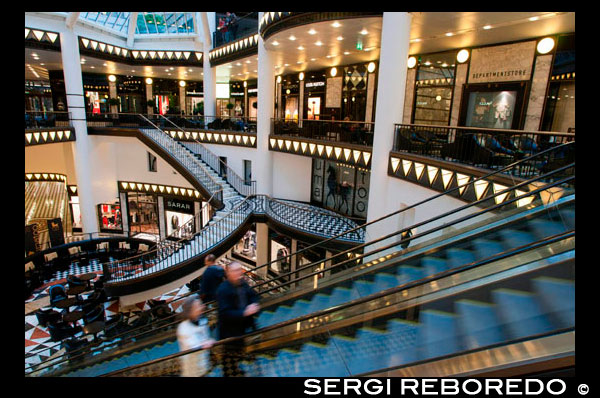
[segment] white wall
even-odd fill
[[[54,143],[50,144],[36,145],[25,147],[25,173],[34,172],[40,172],[59,173],[67,176],[67,183],[70,185],[76,185],[76,176],[74,167],[71,142],[66,142],[62,143]]]
[[[252,163],[252,179],[254,179],[255,174],[255,167],[257,167],[256,159],[258,154],[256,148],[242,147],[214,144],[201,144],[203,145],[212,152],[219,156],[223,156],[227,158],[227,165],[236,173],[241,177],[244,178],[244,160],[250,160]]]
[[[311,177],[312,171],[312,158],[304,156],[295,155],[278,152],[273,152],[273,197],[277,198],[309,202],[310,200]]]

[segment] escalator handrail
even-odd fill
[[[455,220],[448,224],[444,224],[422,233],[414,235],[362,255],[359,259],[367,257],[379,252],[399,245],[404,242],[419,238],[461,222],[481,215],[519,200],[523,197],[531,196],[575,178],[572,176],[537,188],[522,195],[489,207]],[[523,182],[514,186],[495,193],[494,195],[483,198],[475,202],[469,203],[459,208],[416,224],[409,228],[412,229],[438,219],[476,205],[482,202],[487,201],[496,196],[502,195],[507,191],[515,190],[522,185],[526,185],[538,180],[572,167],[575,163],[561,167],[551,172]],[[271,288],[259,293],[261,296],[274,290],[313,276],[327,272],[344,265],[356,261],[356,257],[347,259],[328,268],[319,270]],[[323,262],[321,260],[316,262],[307,264],[300,268],[256,285],[255,288],[271,282],[275,279],[279,279],[293,274]],[[358,248],[368,246],[396,235],[402,231],[396,231],[396,232],[367,243],[357,246]],[[333,256],[331,258],[356,250],[356,246]],[[191,292],[178,298],[177,300],[184,299],[195,292]],[[178,314],[176,313],[168,317],[163,318],[162,321],[170,317],[174,317]],[[136,329],[122,333],[124,334],[131,333]],[[214,308],[205,312],[211,312],[217,310]],[[248,198],[236,206],[236,208],[246,201]],[[145,325],[138,328],[141,329],[150,325]],[[136,335],[128,337],[132,340]],[[43,369],[39,368],[33,372]]]
[[[414,204],[408,206],[404,208],[388,214],[366,223],[362,225],[358,226],[332,237],[327,238],[318,242],[298,250],[295,252],[281,257],[275,260],[268,262],[257,267],[254,270],[269,266],[283,259],[290,258],[299,254],[309,249],[340,238],[357,230],[379,222],[383,220],[391,217],[436,199],[440,197],[449,195],[451,193],[469,185],[474,184],[478,181],[499,173],[520,164],[530,160],[541,155],[555,151],[570,145],[574,145],[576,141],[572,141],[553,147],[537,153],[531,156],[512,163],[500,169],[480,177],[474,179],[456,187],[434,195]]]
[[[327,315],[329,313],[374,300],[396,293],[400,291],[422,285],[493,262],[537,248],[575,236],[575,230],[567,231],[548,237],[542,239],[532,244],[528,244],[517,247],[478,261],[465,265],[455,269],[449,270],[401,285],[333,307],[296,318],[280,322],[280,323],[263,328],[257,331],[241,336],[233,337],[217,341],[213,346],[215,346],[241,340],[256,334],[260,334],[311,318]],[[205,349],[200,347],[183,351],[118,370],[100,376],[111,376],[141,367],[168,360],[181,356],[204,350]],[[364,322],[371,319],[363,319]]]

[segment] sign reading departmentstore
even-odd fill
[[[531,78],[536,42],[534,41],[528,41],[526,42],[473,49],[469,69],[468,84],[477,83],[500,82],[528,80]]]

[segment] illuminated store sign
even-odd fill
[[[306,87],[310,88],[311,87],[325,86],[325,82],[308,82],[310,83],[306,83],[305,86]]]

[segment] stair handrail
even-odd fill
[[[219,167],[224,167],[227,171],[227,176],[226,181],[239,193],[245,196],[250,196],[255,194],[256,182],[255,180],[251,180],[249,185],[244,184],[247,181],[240,176],[231,168],[217,155],[204,146],[203,144],[192,136],[192,140],[199,145],[204,152],[202,155],[202,160],[206,154],[213,159],[213,163],[216,161]],[[162,115],[158,115],[167,121],[177,129],[181,132],[185,133],[187,132],[168,118]],[[230,175],[237,181],[241,182],[245,185],[238,187],[228,181]],[[220,170],[215,169],[216,165],[211,165],[207,163],[211,168],[218,173],[220,173]],[[244,189],[244,187],[251,187],[249,188]]]
[[[432,233],[450,226],[475,217],[514,202],[520,200],[524,197],[532,196],[542,191],[575,179],[572,175],[571,177],[549,183],[536,189],[502,202],[452,221],[450,224],[445,224],[419,234],[405,238],[399,241],[383,247],[378,248],[368,253],[361,255],[358,259],[370,256],[381,251],[397,246],[406,241],[410,241]],[[512,187],[509,187],[490,196],[465,205],[460,208],[435,217],[414,225],[408,229],[413,229],[464,209],[478,204],[516,189],[521,186],[527,185],[538,180],[570,168],[574,167],[574,163],[558,168],[548,173],[520,183]],[[318,270],[298,278],[283,283],[278,286],[257,293],[261,295],[271,292],[271,291],[307,278],[327,272],[357,260],[357,256],[345,260],[330,267]],[[302,267],[290,272],[278,276],[255,286],[255,288],[278,279],[286,277],[323,262],[323,259],[315,262],[307,264]],[[396,232],[380,238],[373,241],[367,242],[360,246],[365,247],[384,240],[401,233],[401,231]],[[353,248],[339,253],[328,259],[329,260],[357,249]],[[191,292],[178,298],[180,300],[196,292]],[[161,321],[177,316],[177,312],[172,315],[161,320]],[[238,208],[247,199],[239,203]],[[215,308],[205,311],[212,312]],[[145,325],[138,329],[150,326]],[[165,327],[173,324],[162,325]],[[44,368],[42,368],[31,372],[32,373]],[[132,330],[123,333],[131,333]]]
[[[157,130],[161,132],[166,137],[170,138],[167,133],[147,118],[142,114],[137,114],[137,115],[151,125]],[[222,190],[223,190],[223,186],[219,183],[200,165],[199,166],[203,173],[203,175],[207,176],[210,181]],[[198,181],[199,183],[204,186],[203,182],[199,180]],[[181,163],[177,158],[176,160],[180,163]],[[194,172],[190,170],[188,170],[192,173]],[[168,151],[166,147],[164,148]],[[186,166],[184,165],[182,164],[182,166]],[[212,190],[208,190],[209,192]],[[195,158],[194,161],[196,161]]]

